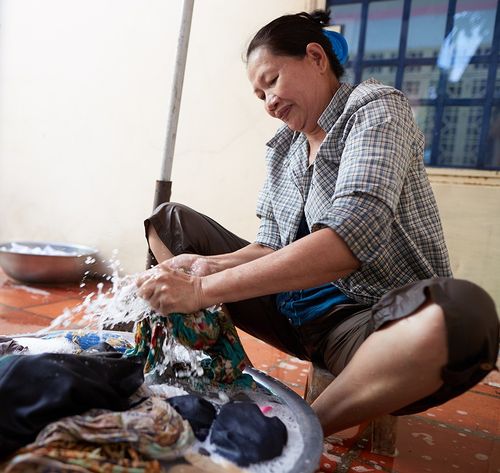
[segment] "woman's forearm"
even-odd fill
[[[206,257],[216,264],[220,271],[232,268],[237,266],[242,265],[260,258],[274,252],[274,250],[268,247],[256,243],[252,243],[234,252]]]
[[[270,251],[257,259],[251,259],[217,273],[202,278],[201,285],[203,303],[209,305],[224,302],[232,302],[288,290],[302,289],[326,283],[347,275],[359,268],[360,263],[344,242],[332,229],[324,228],[277,251]],[[249,250],[248,255],[253,254]]]

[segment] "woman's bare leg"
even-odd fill
[[[162,262],[173,257],[173,254],[169,250],[163,243],[159,237],[153,225],[151,223],[148,228],[147,238],[149,243],[149,246],[158,263]]]
[[[447,364],[448,352],[444,315],[440,306],[434,303],[426,303],[413,314],[405,318],[388,324],[368,337],[345,368],[325,390],[312,405],[321,422],[325,436],[385,414],[391,413],[433,393],[442,385],[441,368]]]

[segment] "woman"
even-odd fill
[[[285,123],[267,145],[268,175],[256,209],[261,223],[255,243],[249,244],[208,218],[180,204],[162,204],[145,223],[150,249],[160,264],[154,275],[146,273],[138,282],[140,292],[160,313],[188,312],[225,302],[235,325],[282,350],[326,366],[337,377],[313,404],[326,435],[386,413],[405,414],[424,410],[464,392],[494,368],[498,343],[498,324],[493,301],[478,286],[452,278],[437,208],[423,165],[423,138],[413,119],[409,105],[401,92],[369,79],[356,87],[339,81],[344,71],[321,27],[328,20],[324,13],[283,15],[259,30],[247,49],[247,72],[256,96],[263,101],[267,113]]]

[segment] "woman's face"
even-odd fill
[[[311,43],[307,46],[306,55],[302,58],[274,55],[265,47],[256,48],[248,57],[247,70],[248,76],[257,97],[264,101],[265,109],[269,115],[284,122],[290,129],[307,133],[313,131],[318,127],[317,121],[333,96],[332,91],[332,78],[333,74],[330,70],[328,60],[321,46],[315,43]]]

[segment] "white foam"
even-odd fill
[[[32,355],[44,353],[74,353],[78,350],[78,346],[69,340],[63,337],[59,337],[50,339],[44,339],[33,337],[15,337],[14,340],[22,346],[28,348],[28,350],[22,354],[30,354]]]
[[[40,246],[36,246],[32,247],[12,242],[9,246],[5,246],[1,247],[2,250],[25,254],[43,255],[56,256],[77,256],[80,254],[76,251],[69,250],[65,251],[58,249],[50,245]]]
[[[41,295],[46,297],[50,296],[50,292],[43,290],[35,288],[22,285],[16,285],[16,289],[20,289],[32,294]]]
[[[152,394],[169,398],[177,396],[189,394],[184,389],[179,387],[165,384],[152,384],[150,385],[145,385],[146,389]]]

